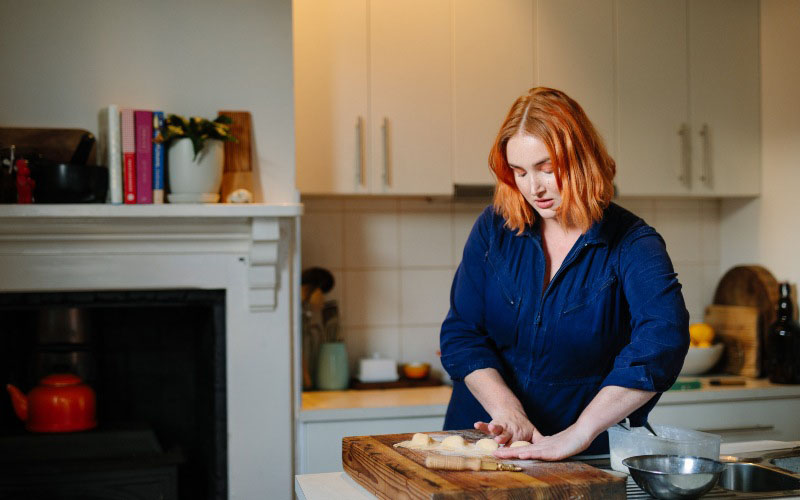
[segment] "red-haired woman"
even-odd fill
[[[608,453],[607,428],[629,416],[632,426],[642,425],[660,396],[675,381],[689,346],[687,313],[679,284],[662,238],[640,218],[611,202],[615,164],[582,108],[561,91],[539,87],[516,99],[500,130],[488,160],[497,180],[494,205],[484,210],[471,231],[451,289],[451,308],[441,328],[441,361],[453,380],[453,392],[445,420],[445,429],[476,428],[494,436],[497,442],[530,441],[532,445],[500,448],[496,456],[557,460],[584,452],[588,454]]]

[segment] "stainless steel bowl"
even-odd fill
[[[674,455],[643,455],[626,458],[621,463],[627,467],[636,484],[653,497],[661,499],[688,499],[697,498],[713,488],[725,468],[725,464],[708,458]]]

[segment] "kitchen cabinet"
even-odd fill
[[[610,154],[614,157],[616,145],[615,119],[616,115],[615,85],[614,0],[538,0],[535,19],[536,23],[535,61],[538,77],[537,84],[562,90],[579,103],[604,140]]]
[[[297,184],[303,194],[448,194],[452,192],[451,162],[452,68],[451,0],[414,0],[395,2],[387,0],[336,1],[294,0],[294,13],[296,137]]]
[[[616,0],[618,185],[622,195],[698,195],[731,196],[757,195],[759,191],[760,148],[758,3],[745,0],[689,0],[666,2],[643,2],[639,0]]]
[[[366,418],[347,420],[337,420],[317,422],[304,422],[299,429],[299,439],[302,444],[299,474],[342,471],[341,453],[343,436],[351,436],[438,431],[443,428],[444,418],[443,414],[440,416],[428,416],[393,418]]]
[[[494,180],[488,166],[488,156],[502,122],[514,99],[534,86],[533,0],[504,0],[500,9],[496,3],[483,0],[456,0],[453,5],[453,93],[454,102],[453,125],[453,184],[492,184]]]

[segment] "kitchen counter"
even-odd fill
[[[371,435],[441,430],[452,388],[447,386],[421,388],[304,392],[301,399],[302,407],[297,417],[298,439],[298,464],[296,470],[302,474],[341,471],[341,439],[346,436]],[[723,442],[736,442],[757,440],[800,440],[800,427],[795,416],[800,412],[800,385],[775,385],[764,379],[745,379],[727,376],[685,377],[680,380],[701,380],[701,389],[667,391],[650,414],[653,423],[703,430],[722,436]],[[744,380],[744,385],[711,386],[710,381],[717,378]]]
[[[436,387],[370,390],[322,391],[303,392],[300,421],[322,420],[346,418],[350,415],[357,415],[363,417],[367,415],[379,417],[385,415],[405,416],[435,412],[444,415],[452,390],[450,386],[443,385]],[[756,379],[727,375],[716,375],[712,376],[680,377],[680,381],[700,380],[701,389],[679,390],[671,390],[663,394],[659,402],[659,406],[693,403],[705,403],[713,401],[725,401],[773,399],[800,397],[800,385],[773,384],[767,379]],[[711,385],[711,380],[743,380],[745,385]]]
[[[0,219],[53,218],[59,219],[80,218],[116,219],[121,218],[181,217],[295,217],[303,214],[303,205],[299,203],[264,204],[260,203],[240,204],[215,203],[211,204],[190,203],[184,204],[132,204],[115,205],[98,203],[100,204],[29,204],[25,205],[13,204],[0,205]]]
[[[433,415],[444,415],[452,390],[451,386],[369,390],[326,391],[302,392],[302,406],[299,418],[300,422],[339,420],[347,420],[353,418],[411,417]]]

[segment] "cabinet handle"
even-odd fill
[[[382,126],[383,144],[383,168],[382,177],[384,188],[385,188],[391,185],[390,166],[391,168],[390,157],[391,150],[389,140],[389,122],[388,118],[384,117]]]
[[[775,425],[755,425],[751,426],[734,427],[722,428],[699,429],[697,430],[701,432],[712,433],[743,433],[748,432],[769,431],[775,429]]]
[[[699,133],[703,141],[703,168],[701,174],[700,179],[707,187],[711,187],[711,178],[712,180],[711,162],[710,133],[708,123],[703,125]]]
[[[688,125],[684,123],[681,126],[678,132],[681,138],[682,168],[679,177],[680,182],[684,184],[687,188],[691,187],[691,144],[690,129]]]
[[[365,183],[364,170],[364,158],[363,135],[364,130],[362,117],[358,115],[356,125],[356,184],[363,187]]]

